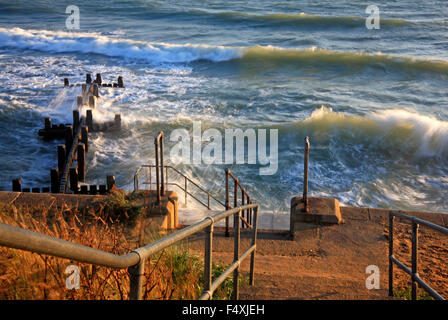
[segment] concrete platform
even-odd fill
[[[297,196],[291,199],[290,226],[290,233],[292,234],[297,231],[309,229],[309,224],[320,225],[326,225],[339,224],[343,223],[340,207],[337,199],[329,198],[308,198],[309,208],[309,212],[304,212],[304,203],[302,197]]]

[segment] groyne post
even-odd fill
[[[80,181],[84,181],[85,179],[85,150],[83,142],[77,145],[77,164],[78,180]]]
[[[66,152],[66,145],[63,145],[61,144],[57,146],[58,162],[58,168],[59,172],[63,172],[65,167],[67,155]]]
[[[57,169],[51,169],[51,193],[58,193],[59,191],[59,170]]]
[[[15,192],[22,192],[22,186],[21,179],[19,178],[17,178],[12,180],[12,191]]]
[[[310,144],[308,135],[305,139],[304,163],[304,172],[303,193],[303,197],[304,205],[303,210],[308,213],[309,212],[308,191],[308,178],[309,158],[309,154]]]

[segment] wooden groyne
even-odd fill
[[[96,73],[96,79],[92,82],[92,76],[88,72],[85,83],[71,84],[68,78],[64,78],[64,87],[71,87],[76,86],[81,88],[81,95],[76,97],[77,109],[73,110],[73,119],[72,124],[53,124],[50,117],[44,118],[44,128],[39,130],[37,134],[45,140],[63,140],[65,143],[57,145],[57,167],[50,170],[50,186],[42,187],[22,188],[22,182],[21,178],[12,179],[12,191],[17,192],[50,193],[63,193],[86,194],[94,195],[99,194],[106,194],[115,188],[115,177],[112,175],[107,175],[106,184],[102,185],[88,185],[83,183],[86,179],[86,155],[89,150],[88,136],[90,132],[109,131],[117,131],[121,130],[121,114],[115,114],[114,121],[102,122],[94,121],[93,113],[100,98],[100,87],[124,88],[124,83],[122,75],[118,77],[117,82],[111,83],[104,83],[100,73]],[[85,116],[81,114],[85,109]]]

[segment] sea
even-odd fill
[[[173,166],[224,202],[225,168],[229,168],[264,212],[288,216],[291,197],[302,194],[304,167],[304,137],[310,138],[309,173],[309,196],[337,198],[341,205],[441,212],[448,212],[448,1],[379,0],[371,1],[326,0],[294,1],[171,0],[49,1],[0,1],[0,190],[11,190],[11,179],[21,178],[23,187],[42,187],[50,185],[50,169],[57,167],[57,146],[61,141],[46,141],[37,135],[47,116],[55,123],[71,123],[80,86],[63,87],[63,78],[69,78],[71,83],[83,83],[87,73],[101,73],[104,82],[112,82],[123,75],[125,88],[100,88],[100,99],[94,113],[95,121],[112,121],[115,114],[122,114],[122,131],[90,132],[86,184],[105,184],[107,175],[114,174],[118,188],[133,190],[135,173],[142,164],[155,164],[154,139],[161,130],[165,136],[165,164]],[[277,152],[277,171],[263,176],[259,169],[266,166],[259,161],[217,163],[178,163],[170,154],[178,141],[172,141],[172,133],[181,128],[192,134],[194,123],[200,123],[202,130],[211,129],[224,134],[227,129],[253,130],[260,140],[260,131],[276,132],[278,139],[267,139],[268,151]],[[169,182],[184,183],[181,176],[170,172]],[[190,197],[186,207],[201,206]],[[182,202],[183,192],[172,185],[168,188],[178,192]],[[191,186],[191,192],[199,197],[205,196]]]

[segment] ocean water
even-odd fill
[[[56,150],[57,141],[44,141],[36,135],[47,115],[55,122],[70,122],[79,88],[62,88],[63,78],[68,76],[72,83],[85,81],[85,73],[101,73],[107,82],[123,75],[126,88],[122,90],[101,89],[102,98],[95,113],[95,119],[112,119],[115,113],[121,113],[124,124],[122,132],[91,133],[86,183],[105,183],[106,174],[114,174],[120,187],[132,189],[133,174],[141,164],[154,163],[154,137],[162,129],[168,138],[173,129],[184,128],[191,132],[194,121],[200,121],[203,128],[215,128],[221,132],[228,128],[278,129],[278,169],[275,175],[259,176],[260,164],[227,164],[263,209],[279,215],[288,213],[291,197],[302,193],[304,136],[309,136],[311,141],[309,184],[311,196],[335,196],[343,205],[448,212],[448,3],[444,1],[378,0],[373,3],[361,1],[222,1],[161,1],[111,0],[106,2],[72,1],[80,9],[80,29],[66,29],[66,1],[0,1],[0,189],[11,190],[11,179],[21,176],[24,187],[49,186],[49,170],[57,165]],[[224,164],[178,165],[178,168],[223,199]],[[376,4],[380,11],[380,29],[366,29],[366,6]],[[166,159],[174,144],[166,138]]]

